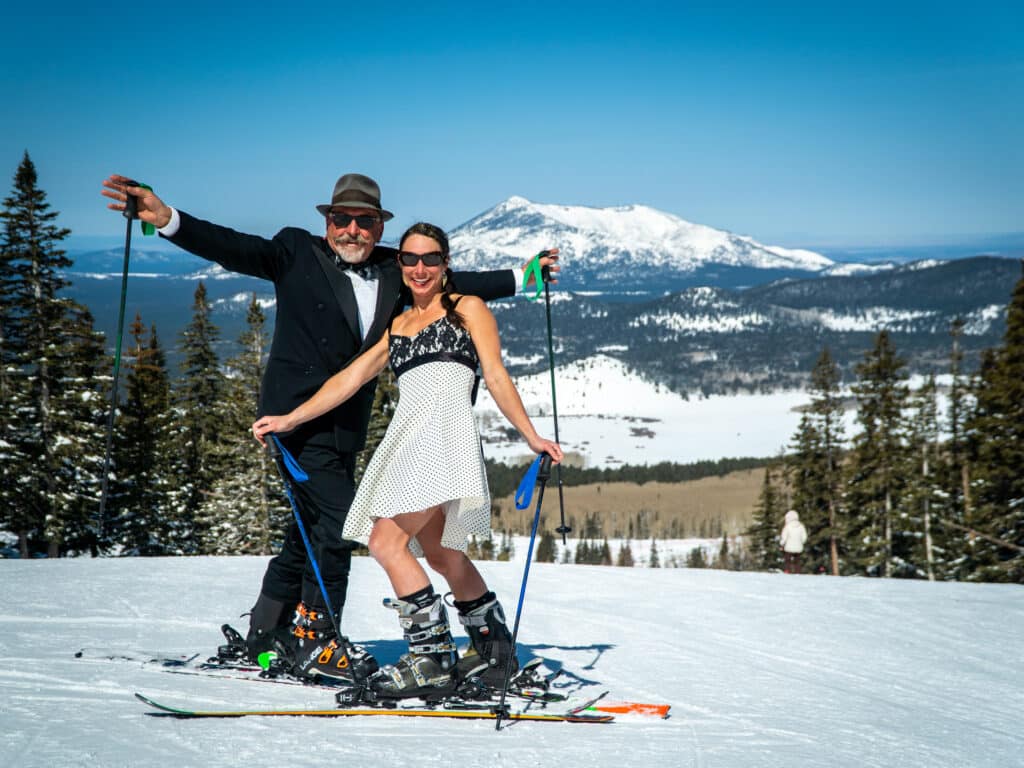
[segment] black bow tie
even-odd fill
[[[345,261],[335,253],[334,258],[335,262],[339,269],[343,271],[349,270],[366,280],[378,278],[379,269],[378,265],[370,263],[367,261],[353,264]]]

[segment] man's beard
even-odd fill
[[[330,245],[339,258],[350,264],[357,264],[366,260],[372,252],[374,241],[361,235],[354,237],[346,235],[339,235],[329,241]],[[352,248],[353,245],[360,245],[359,249]]]

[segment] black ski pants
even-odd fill
[[[341,538],[344,523],[355,492],[354,480],[355,454],[340,452],[329,447],[284,439],[283,443],[309,477],[305,483],[292,482],[296,502],[333,609],[339,620],[346,597],[352,551],[358,544]],[[326,612],[327,608],[298,526],[293,517],[286,534],[280,553],[271,559],[262,583],[262,593],[291,607],[301,600],[311,608]],[[290,620],[291,612],[287,610],[281,620]]]

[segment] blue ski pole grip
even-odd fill
[[[292,478],[301,483],[308,481],[308,476],[288,450],[285,448],[276,435],[270,433],[269,437],[271,442],[281,457],[285,466]]]
[[[546,481],[550,474],[551,457],[546,453],[541,453],[532,463],[523,477],[517,489],[515,498],[516,508],[520,510],[526,509],[530,504],[532,500],[533,491],[537,484],[538,476],[543,471],[542,479]]]

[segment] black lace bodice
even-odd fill
[[[429,362],[442,361],[458,362],[465,365],[475,371],[478,364],[478,357],[470,335],[466,329],[456,327],[448,320],[447,316],[443,316],[425,327],[412,336],[406,336],[391,334],[389,341],[389,353],[390,363],[396,377],[412,368]]]

